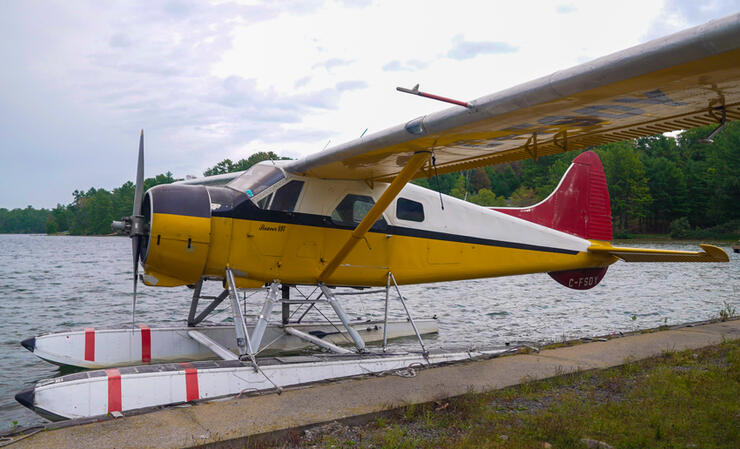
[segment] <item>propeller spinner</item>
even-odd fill
[[[135,316],[137,292],[138,280],[138,272],[142,238],[147,234],[147,226],[145,218],[142,214],[142,203],[144,191],[144,133],[142,129],[140,136],[135,192],[132,215],[128,217],[124,217],[119,221],[114,221],[111,229],[121,231],[132,238],[133,271],[134,275],[133,284],[132,321],[132,328],[135,324]]]

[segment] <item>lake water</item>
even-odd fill
[[[420,318],[436,314],[440,321],[440,335],[425,340],[428,347],[445,349],[500,346],[506,343],[530,342],[538,344],[560,340],[716,318],[725,301],[740,309],[740,257],[725,247],[731,258],[729,264],[630,264],[619,262],[611,267],[601,284],[589,291],[576,291],[562,287],[545,274],[401,287],[412,313]],[[0,330],[0,431],[8,429],[14,421],[25,426],[42,423],[43,419],[19,405],[13,398],[16,393],[42,379],[60,375],[58,367],[38,359],[18,344],[23,339],[46,332],[130,323],[132,270],[130,239],[123,237],[54,237],[39,235],[0,235],[0,315],[3,320]],[[184,323],[192,292],[184,287],[171,289],[140,287],[136,320],[147,324]],[[365,297],[343,297],[343,304],[353,317],[382,318],[384,294]],[[697,250],[698,245],[673,242],[631,246],[649,246],[668,249]],[[393,344],[397,348],[416,348],[414,338]],[[391,302],[392,316],[401,317],[403,310],[399,302]],[[256,312],[263,297],[256,295],[248,300]],[[229,317],[227,312],[217,319]]]

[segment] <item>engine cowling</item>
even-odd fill
[[[211,226],[211,208],[209,195],[205,186],[199,185],[167,184],[153,187],[146,193],[142,206],[142,212],[148,225],[148,233],[142,242],[141,261],[145,269],[144,281],[147,285],[166,286],[174,286],[192,284],[198,282],[203,274],[207,259],[209,249]]]

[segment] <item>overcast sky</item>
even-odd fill
[[[299,157],[359,136],[367,127],[370,133],[446,107],[433,101],[396,92],[394,87],[421,84],[422,90],[463,100],[470,100],[695,25],[740,11],[740,0],[504,1],[312,1],[60,1],[2,0],[0,10],[0,207],[50,207],[71,202],[74,189],[113,188],[134,178],[139,129],[145,129],[146,176],[171,171],[177,177],[196,175],[226,157],[236,160],[267,149],[284,156]]]

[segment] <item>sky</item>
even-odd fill
[[[71,202],[73,190],[112,189],[135,177],[139,130],[145,130],[146,177],[169,171],[176,177],[197,176],[226,157],[236,161],[258,151],[273,151],[282,156],[298,158],[375,131],[445,108],[445,104],[397,92],[394,87],[421,85],[421,90],[461,100],[470,100],[693,26],[740,11],[740,0],[536,1],[444,1],[303,0],[64,1],[2,0],[0,8],[0,208],[50,208]]]

